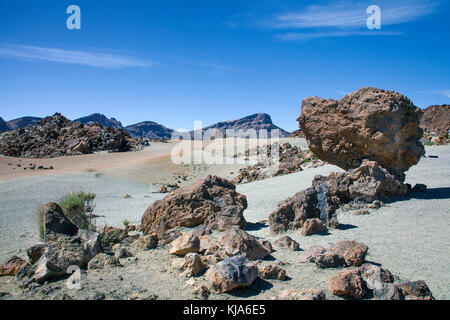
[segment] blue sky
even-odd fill
[[[220,121],[234,119],[254,113],[265,112],[271,115],[274,123],[289,131],[295,130],[302,100],[309,96],[339,98],[364,86],[372,86],[397,91],[407,96],[419,107],[450,102],[450,1],[441,0],[325,1],[232,1],[136,1],[70,0],[46,1],[0,0],[0,116],[7,120],[27,115],[44,116],[59,112],[72,119],[98,111],[127,125],[146,120],[155,121],[172,128],[192,128],[194,120],[201,120],[205,126]],[[75,4],[81,8],[81,30],[70,30],[66,28],[67,6]],[[366,26],[368,5],[378,5],[381,10],[381,30],[369,30]]]

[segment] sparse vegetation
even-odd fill
[[[126,228],[130,223],[128,219],[124,219],[123,222],[123,224]]]
[[[35,220],[36,218],[36,223],[38,226],[40,240],[44,240],[44,209],[42,206],[36,213]]]
[[[61,199],[59,203],[65,214],[69,220],[80,228],[95,231],[96,229],[93,212],[95,206],[94,204],[94,200],[96,196],[94,193],[87,193],[80,191],[82,192],[76,192],[70,193],[66,195]]]

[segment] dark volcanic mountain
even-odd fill
[[[437,133],[442,132],[447,132],[450,128],[450,105],[443,104],[445,105],[434,105],[430,106],[423,110],[423,114],[422,118],[420,122],[420,126],[424,131]]]
[[[170,139],[173,131],[173,129],[169,129],[162,125],[155,122],[148,121],[144,121],[133,125],[127,126],[123,129],[126,131],[133,137],[139,137],[150,138],[154,139],[157,138],[161,138]]]
[[[118,129],[122,129],[123,128],[121,122],[117,120],[114,118],[108,118],[104,115],[99,113],[95,113],[88,116],[80,118],[73,120],[73,122],[80,122],[88,125],[97,123],[105,127],[110,127]]]
[[[6,121],[4,121],[4,119],[0,117],[0,132],[8,131],[8,127]]]
[[[33,125],[42,120],[42,118],[37,117],[25,116],[27,117],[23,117],[8,121],[7,120],[7,124],[8,130],[15,130],[20,128],[25,127],[28,125]]]
[[[279,129],[279,137],[288,137],[290,133],[274,125],[269,114],[263,113],[259,113],[251,115],[238,119],[229,121],[219,122],[210,126],[203,128],[203,132],[209,129],[215,129],[219,130],[222,135],[226,134],[226,129],[233,129],[237,134],[239,130],[243,130],[245,134],[245,132],[250,129],[259,130],[264,129],[268,131],[270,138],[270,133],[274,130]],[[191,135],[194,133],[191,131]]]

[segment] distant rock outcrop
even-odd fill
[[[301,114],[298,120],[301,128],[306,137],[310,150],[322,160],[340,167],[346,170],[359,167],[364,159],[374,160],[391,172],[400,176],[413,165],[417,164],[424,152],[424,147],[420,142],[423,132],[419,127],[419,123],[422,113],[408,98],[396,92],[367,87],[347,95],[339,100],[326,99],[315,97],[303,99]]]
[[[43,118],[26,116],[27,117],[23,117],[8,121],[7,120],[7,124],[8,130],[16,130],[27,126],[28,125],[33,125],[37,123],[42,120],[42,119]]]
[[[288,137],[290,133],[280,128],[273,124],[270,115],[263,113],[258,113],[242,118],[234,120],[221,122],[208,126],[202,129],[203,133],[207,130],[212,129],[217,129],[217,136],[224,136],[227,129],[233,129],[235,132],[235,136],[240,136],[245,137],[248,130],[253,129],[258,133],[258,131],[263,129],[268,131],[268,136],[269,138],[273,130],[279,130],[279,137]],[[191,136],[194,136],[194,131],[191,131]]]
[[[430,106],[423,110],[423,116],[420,122],[420,127],[425,131],[431,133],[438,133],[443,132],[447,133],[450,128],[450,105],[445,104],[443,105],[434,105]]]
[[[132,125],[127,126],[123,129],[126,131],[133,137],[141,137],[155,139],[171,139],[171,136],[174,131],[173,129],[170,129],[162,125],[155,122],[149,121],[145,121]]]
[[[0,137],[0,153],[9,156],[32,158],[43,158],[82,154],[86,154],[101,151],[121,152],[136,149],[143,145],[148,145],[148,141],[141,140],[131,138],[129,134],[120,129],[116,129],[99,125],[86,125],[79,123],[74,123],[58,113],[54,115],[46,118],[34,125],[30,125],[24,128],[4,133]]]
[[[104,115],[99,113],[95,113],[88,116],[80,118],[73,120],[73,122],[80,122],[87,125],[99,124],[105,127],[110,127],[118,129],[123,129],[121,122],[117,120],[114,118],[108,118]]]

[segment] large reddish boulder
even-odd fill
[[[423,132],[419,127],[422,112],[406,97],[394,91],[388,91],[370,87],[365,87],[338,100],[310,97],[303,100],[300,116],[297,120],[307,140],[310,150],[322,160],[340,167],[346,170],[359,167],[364,159],[377,161],[380,165],[393,173],[401,175],[413,165],[417,164],[424,152],[424,147],[420,142]]]
[[[159,237],[171,229],[177,227],[192,227],[204,224],[207,230],[215,229],[222,231],[237,226],[244,229],[246,223],[242,213],[247,207],[247,201],[245,196],[236,192],[234,184],[227,180],[216,176],[209,176],[203,180],[198,180],[191,185],[174,190],[162,199],[155,202],[146,210],[142,218],[141,230],[146,234],[155,234]]]

